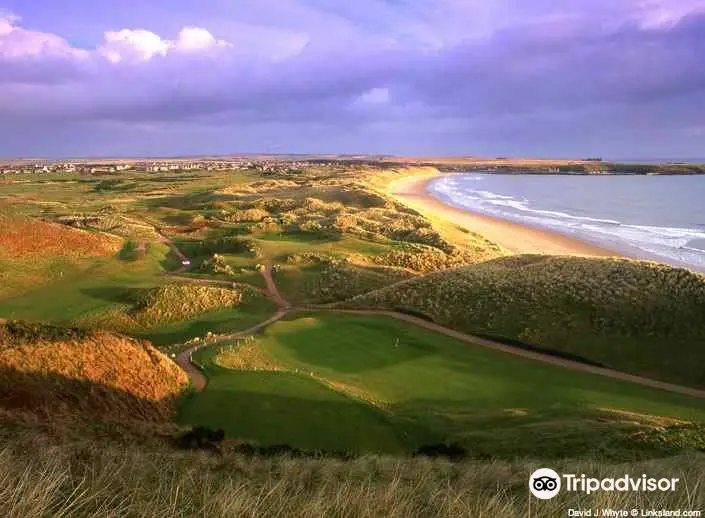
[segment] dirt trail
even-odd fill
[[[266,293],[260,288],[253,287],[266,294],[277,306],[278,310],[275,315],[251,328],[234,334],[219,337],[220,340],[228,340],[251,335],[280,320],[290,313],[309,310],[344,314],[377,315],[395,318],[456,339],[468,344],[483,347],[536,361],[577,371],[584,372],[648,387],[705,399],[705,390],[682,386],[586,364],[522,349],[457,331],[429,321],[403,313],[381,310],[344,310],[321,306],[314,306],[295,308],[281,295],[273,278],[271,265],[267,265],[265,269],[260,271],[267,285]],[[182,366],[191,378],[194,389],[199,392],[203,391],[207,384],[207,379],[198,367],[191,362],[191,354],[208,344],[200,344],[183,351],[177,358],[177,363]],[[182,260],[187,260],[185,256],[168,237],[164,235],[157,229],[162,238]],[[231,284],[226,281],[199,279],[195,282],[209,282]],[[177,276],[187,268],[183,267],[171,273]]]
[[[198,366],[192,362],[191,356],[195,352],[203,348],[213,345],[208,343],[201,343],[183,351],[177,356],[176,361],[187,373],[191,379],[193,389],[197,392],[202,392],[205,388],[207,384],[207,378]],[[268,319],[248,329],[228,335],[218,335],[218,342],[225,340],[231,340],[239,338],[243,338],[257,333],[266,327],[278,321],[288,314],[288,310],[280,309],[277,313]]]
[[[189,261],[188,257],[176,246],[172,239],[167,236],[162,230],[161,228],[151,223],[145,221],[141,221],[125,215],[121,215],[122,218],[127,221],[142,226],[153,228],[154,232],[158,235],[163,242],[169,246],[173,254],[177,256],[182,263],[179,268],[168,273],[176,275],[183,273],[188,269],[188,266],[183,264],[184,261]]]
[[[267,265],[265,269],[261,271],[261,273],[265,280],[268,290],[270,297],[275,304],[280,308],[284,309],[288,309],[292,308],[291,304],[283,298],[278,289],[273,279],[272,274],[272,269],[271,265]]]
[[[183,253],[175,244],[171,238],[164,234],[160,228],[154,227],[155,230],[158,234],[164,243],[168,245],[173,253],[178,257],[182,264],[179,268],[169,273],[174,274],[180,274],[185,272],[189,267],[189,266],[182,263],[186,262],[190,260]]]

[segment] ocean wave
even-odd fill
[[[689,228],[630,224],[613,219],[576,215],[565,212],[535,207],[528,199],[469,187],[463,183],[470,177],[453,178],[447,177],[430,185],[429,191],[457,207],[557,231],[618,248],[625,245],[668,260],[699,267],[705,266],[705,250],[690,246],[691,242],[705,240],[705,231],[695,228]]]

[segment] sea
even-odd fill
[[[455,207],[559,233],[633,257],[651,260],[705,272],[705,176],[604,176],[570,175],[501,175],[489,173],[475,172],[442,177],[428,185],[428,192],[444,202]]]

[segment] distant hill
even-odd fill
[[[174,363],[148,343],[113,334],[10,321],[0,324],[0,394],[0,417],[21,420],[38,418],[53,425],[62,422],[75,422],[78,418],[84,425],[109,422],[126,428],[137,428],[168,423],[172,420],[176,396],[188,385],[187,375]]]
[[[384,308],[423,316],[443,325],[471,333],[500,338],[577,357],[615,369],[676,383],[705,387],[705,276],[690,271],[657,264],[621,259],[601,259],[536,256],[529,255],[503,258],[471,266],[435,273],[393,285],[353,299],[342,306],[356,308]]]

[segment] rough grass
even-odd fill
[[[428,275],[373,292],[346,303],[346,307],[392,309],[424,315],[438,323],[467,332],[506,338],[535,346],[571,354],[617,369],[649,377],[701,387],[705,386],[705,350],[702,346],[705,333],[705,276],[693,272],[664,265],[620,259],[596,259],[537,256],[515,256],[468,267]]]
[[[188,284],[170,284],[151,289],[137,301],[130,311],[130,315],[142,325],[146,326],[186,319],[191,316],[220,309],[236,307],[249,299],[259,298],[260,294],[255,290],[241,285],[231,288],[226,288]]]
[[[133,220],[128,217],[119,214],[115,214],[108,208],[104,208],[96,213],[84,214],[69,214],[56,217],[56,221],[61,224],[81,229],[93,229],[128,238],[143,240],[154,240],[159,237],[152,226],[138,221]]]
[[[15,259],[36,256],[50,257],[54,256],[87,257],[102,257],[114,255],[120,248],[122,240],[105,235],[86,232],[43,220],[26,218],[7,218],[0,215],[0,258]]]
[[[225,368],[246,371],[264,371],[275,372],[283,370],[281,366],[265,352],[261,346],[254,340],[243,340],[242,343],[219,348],[217,353],[212,360],[215,365]]]
[[[298,273],[298,281],[291,267],[285,268],[275,276],[277,281],[283,280],[282,285],[283,292],[295,302],[307,304],[323,304],[344,301],[352,298],[410,278],[414,275],[405,269],[395,268],[378,268],[368,265],[359,265],[349,260],[340,260],[322,257],[299,257],[289,259],[299,264],[304,263],[305,274]]]
[[[99,422],[141,423],[145,422],[168,423],[173,417],[175,399],[187,385],[188,379],[182,370],[148,343],[108,333],[54,327],[46,325],[10,321],[0,325],[0,391],[3,395],[0,404],[4,418],[16,411],[14,417],[21,418],[28,413],[50,420],[74,417]]]
[[[57,446],[32,438],[13,439],[0,449],[0,514],[12,518],[112,517],[119,516],[152,517],[310,516],[373,517],[490,517],[503,518],[568,516],[568,509],[668,509],[701,510],[705,505],[705,480],[702,468],[705,458],[702,454],[631,464],[623,464],[565,459],[549,466],[560,473],[582,473],[597,478],[647,475],[656,478],[681,478],[676,491],[663,493],[560,493],[554,500],[542,501],[529,497],[528,485],[529,474],[543,465],[529,460],[449,462],[442,460],[367,456],[352,460],[292,458],[288,457],[254,458],[233,454],[216,456],[195,452],[176,452],[164,449],[91,443],[73,446]]]

